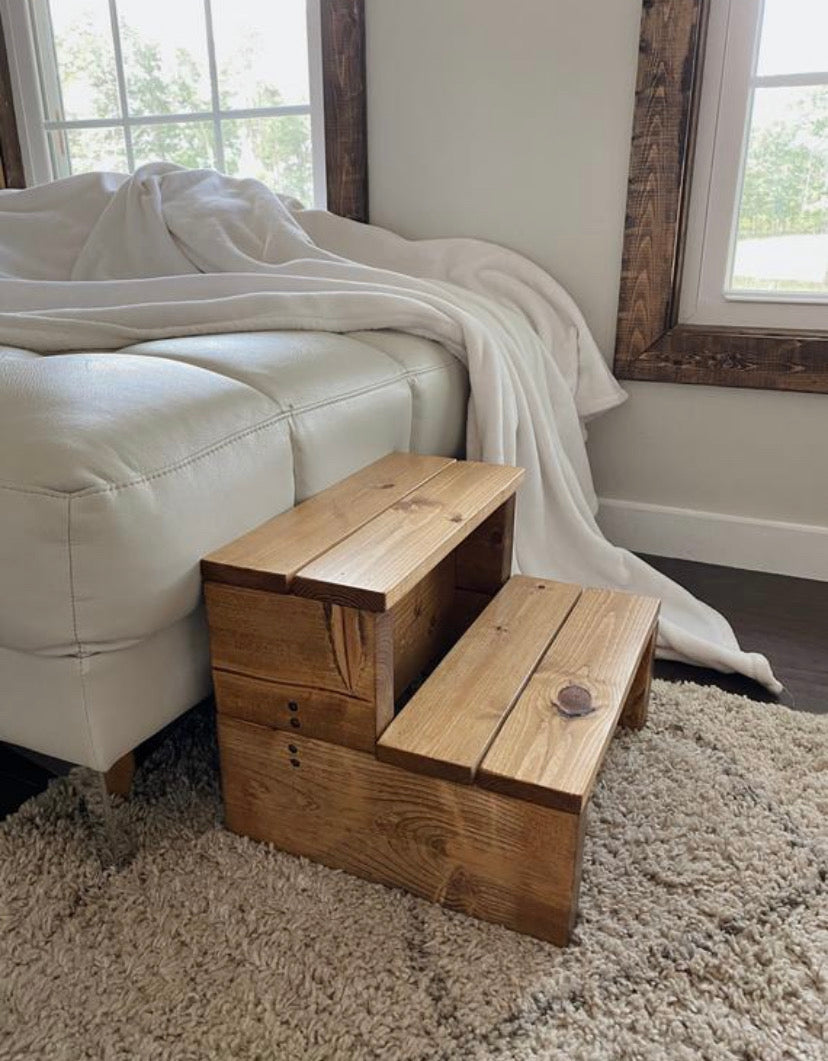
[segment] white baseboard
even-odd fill
[[[828,527],[764,520],[601,497],[598,523],[610,541],[633,551],[823,581],[828,581]]]

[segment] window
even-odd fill
[[[828,1],[816,0],[717,0],[711,6],[693,181],[688,220],[688,240],[679,318],[683,323],[828,328]]]
[[[621,379],[792,390],[828,393],[828,4],[818,0],[643,0],[615,352],[615,373]]]
[[[38,183],[90,170],[130,171],[147,162],[161,159],[194,168],[213,167],[234,176],[254,177],[308,204],[325,205],[325,134],[323,121],[319,0],[202,0],[0,0],[26,183]]]

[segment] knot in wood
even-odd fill
[[[575,684],[570,684],[559,690],[556,699],[556,705],[561,715],[568,718],[580,717],[592,713],[595,709],[591,692],[585,687]]]

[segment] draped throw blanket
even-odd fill
[[[140,341],[185,335],[279,329],[304,329],[343,332],[391,328],[437,340],[467,366],[471,385],[466,448],[469,458],[520,465],[528,472],[518,500],[515,551],[517,569],[529,574],[659,596],[663,601],[659,655],[746,674],[775,691],[781,689],[763,655],[742,652],[725,619],[629,552],[607,542],[594,519],[597,505],[584,442],[583,422],[625,400],[570,296],[547,274],[515,252],[467,238],[410,242],[382,229],[351,222],[322,211],[306,211],[255,182],[155,162],[129,176],[93,173],[22,191],[0,192],[0,343],[42,352],[113,350]]]

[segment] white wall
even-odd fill
[[[367,0],[370,206],[373,221],[412,237],[472,234],[516,248],[548,269],[575,296],[608,360],[613,349],[641,0]],[[642,383],[629,385],[630,401],[592,426],[590,450],[598,492],[603,497],[769,520],[828,526],[828,398],[824,396]],[[679,555],[682,544],[666,542],[662,551]]]

